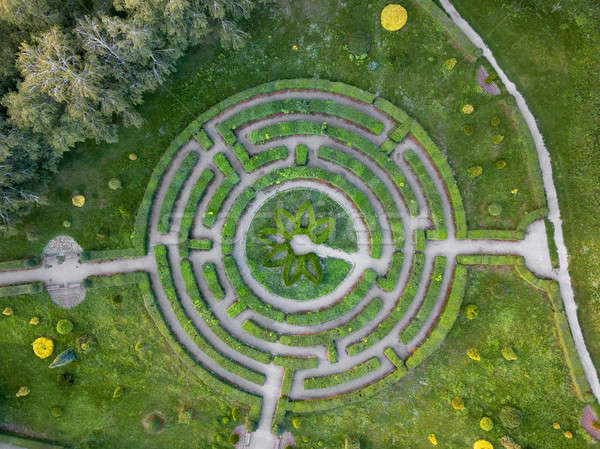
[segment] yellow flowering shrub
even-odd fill
[[[464,312],[467,319],[471,320],[475,319],[478,315],[479,311],[479,307],[475,304],[467,304],[465,307]]]
[[[467,104],[462,107],[462,113],[466,115],[469,115],[473,113],[474,112],[474,108],[471,104]]]
[[[72,196],[72,204],[76,207],[83,207],[85,203],[85,198],[83,195],[79,194]]]
[[[468,173],[471,178],[474,178],[480,176],[483,172],[483,168],[480,166],[474,166],[468,169]]]
[[[493,444],[486,440],[477,440],[473,445],[473,449],[494,449]]]
[[[572,433],[570,431],[566,431],[565,430],[564,435],[567,439],[572,439],[573,437]]]
[[[429,441],[433,444],[431,445],[437,446],[438,444],[437,439],[435,435],[435,434],[432,433],[428,435],[428,437]]]
[[[498,135],[494,135],[492,138],[492,142],[497,145],[498,144],[499,144],[504,140],[504,136],[499,134]]]
[[[471,125],[464,125],[463,128],[464,134],[468,136],[470,136],[473,134],[474,130],[473,126]]]
[[[507,164],[506,161],[502,160],[497,160],[499,161],[496,161],[495,165],[497,169],[501,170],[505,168]]]
[[[384,7],[381,13],[381,23],[384,29],[391,31],[395,31],[399,30],[406,24],[407,20],[407,10],[402,6],[398,4],[389,4]]]
[[[513,361],[518,359],[518,358],[515,352],[512,347],[508,346],[502,348],[501,353],[504,359],[509,361]]]
[[[452,407],[456,410],[464,410],[465,408],[464,402],[463,402],[462,398],[461,398],[457,396],[452,399],[451,402]]]
[[[480,421],[480,428],[485,431],[491,431],[493,428],[493,422],[491,418],[487,417],[482,417]]]
[[[600,422],[596,421],[593,421],[593,423],[591,425],[592,428],[596,430],[600,430]]]
[[[36,316],[35,316],[31,318],[29,322],[30,325],[34,325],[34,326],[38,325],[40,321],[38,317]]]
[[[467,353],[468,357],[473,360],[478,361],[482,360],[479,352],[476,348],[472,348],[467,351]]]
[[[560,424],[558,422],[554,422],[553,424],[553,428],[558,430],[559,429],[561,428]]]
[[[30,394],[30,390],[29,387],[25,386],[21,386],[15,395],[17,397],[24,397],[29,395]]]
[[[7,316],[12,316],[13,314],[13,309],[10,307],[5,307],[2,312],[2,315]]]
[[[138,159],[138,156],[134,153],[130,153],[128,156],[128,158],[132,161],[134,161]]]
[[[448,71],[452,71],[456,65],[457,63],[457,59],[455,58],[450,58],[444,62],[444,68]]]
[[[496,117],[492,117],[492,119],[490,121],[491,126],[496,127],[500,125],[500,118],[495,116]]]
[[[48,357],[53,353],[54,345],[53,341],[49,338],[45,337],[38,337],[32,344],[33,350],[35,355],[41,359],[44,359]]]

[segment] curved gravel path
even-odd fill
[[[516,99],[517,105],[527,124],[534,140],[540,165],[549,212],[548,218],[553,223],[555,230],[554,236],[559,258],[559,265],[557,276],[566,314],[579,357],[591,388],[596,400],[600,401],[600,382],[597,372],[585,343],[577,315],[577,305],[574,299],[574,293],[568,269],[568,254],[564,239],[557,192],[554,184],[550,154],[544,143],[544,139],[532,114],[523,96],[499,65],[492,52],[479,35],[458,12],[449,0],[440,0],[441,5],[454,22],[471,41],[475,45],[483,51],[483,55],[487,58],[511,95]]]

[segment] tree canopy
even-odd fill
[[[56,170],[62,154],[86,139],[110,142],[116,141],[118,126],[140,126],[143,120],[135,109],[143,100],[143,95],[159,86],[174,69],[175,63],[188,47],[198,45],[210,34],[215,34],[224,46],[238,48],[243,45],[246,35],[236,24],[240,19],[249,17],[256,4],[264,0],[95,0],[0,0],[0,30],[2,42],[0,55],[0,229],[7,229],[18,216],[26,213],[41,200],[39,187],[51,172]]]

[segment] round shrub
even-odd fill
[[[478,361],[482,360],[479,352],[478,349],[474,348],[472,348],[467,351],[467,353],[468,357],[473,360]]]
[[[454,409],[460,411],[465,409],[464,403],[461,397],[456,396],[458,397],[454,397],[451,401],[451,404]]]
[[[294,417],[292,420],[292,424],[295,429],[298,429],[300,425],[300,418],[298,417]]]
[[[10,307],[5,307],[2,312],[2,315],[7,316],[12,316],[14,312],[12,308]]]
[[[238,443],[240,441],[240,437],[239,434],[235,433],[232,433],[229,438],[230,443],[234,445]]]
[[[21,386],[18,390],[15,395],[15,397],[24,397],[29,395],[30,393],[30,388],[26,386]]]
[[[565,431],[564,434],[565,438],[570,439],[574,438],[573,437],[572,433],[569,431]]]
[[[437,446],[438,444],[438,442],[435,434],[432,433],[428,435],[428,438],[432,445]]]
[[[496,117],[492,117],[492,119],[490,121],[491,126],[496,127],[500,125],[500,118]]]
[[[66,335],[70,333],[73,329],[73,324],[70,320],[64,319],[62,319],[57,322],[56,328],[57,332],[61,335]]]
[[[384,7],[381,13],[381,23],[384,29],[391,31],[395,31],[399,30],[406,24],[407,20],[407,10],[402,6],[398,4],[389,4]]]
[[[86,199],[85,201],[85,196],[84,196],[80,194],[77,194],[72,197],[72,202],[73,206],[78,207],[80,208],[84,206]]]
[[[501,170],[505,168],[507,164],[506,161],[502,160],[497,160],[499,161],[496,161],[495,165],[498,170]]]
[[[165,420],[162,414],[158,412],[154,412],[147,415],[143,418],[142,423],[144,430],[148,433],[152,434],[156,434],[160,433],[164,430],[165,426]]]
[[[488,212],[491,216],[495,217],[500,215],[502,211],[502,206],[498,203],[493,203],[488,206]]]
[[[70,228],[71,226],[71,222],[68,220],[64,220],[62,224],[64,228]]]
[[[444,62],[444,66],[445,70],[449,72],[453,70],[457,63],[457,59],[455,58],[450,58]]]
[[[520,426],[522,419],[522,412],[518,409],[514,407],[510,406],[504,406],[501,410],[499,416],[500,421],[502,422],[503,426],[509,429],[515,429]]]
[[[38,358],[43,359],[48,358],[53,352],[54,347],[54,343],[52,339],[44,337],[38,337],[32,344],[32,346],[34,353]]]
[[[122,183],[119,179],[115,178],[111,178],[108,182],[108,187],[112,190],[117,190],[121,188],[122,184]]]
[[[68,387],[73,385],[75,380],[73,374],[66,372],[67,373],[62,373],[57,376],[57,383],[59,387]]]
[[[502,348],[501,353],[504,359],[508,361],[514,361],[518,359],[518,358],[515,352],[512,347],[508,346],[506,346]]]
[[[482,417],[480,421],[480,428],[485,431],[491,431],[493,428],[493,422],[491,418],[487,417]]]
[[[471,125],[464,125],[463,127],[463,131],[465,135],[470,136],[473,134],[474,130],[473,126]]]
[[[130,153],[128,156],[128,158],[132,161],[134,161],[138,159],[138,156],[134,153]]]
[[[468,115],[472,114],[474,111],[474,107],[470,104],[465,104],[461,109],[463,114]]]
[[[504,137],[505,136],[497,134],[499,135],[494,135],[492,138],[492,142],[497,145],[501,143],[504,139]]]
[[[53,417],[57,418],[63,415],[63,410],[61,407],[57,406],[51,408],[50,412]]]
[[[38,317],[36,316],[35,316],[30,319],[29,324],[32,325],[36,326],[38,325],[40,321]]]
[[[469,177],[474,178],[478,177],[479,176],[483,173],[483,168],[480,166],[474,166],[468,169],[468,171]]]
[[[493,444],[486,440],[477,440],[473,445],[473,449],[494,449]]]
[[[96,344],[96,340],[94,336],[90,334],[86,334],[79,337],[76,341],[76,345],[78,350],[83,353],[88,353],[94,348]]]
[[[464,312],[467,319],[471,320],[475,319],[478,315],[479,311],[479,307],[475,304],[467,304],[465,307]]]
[[[241,412],[240,408],[236,406],[232,408],[231,413],[232,419],[235,421],[239,420],[241,416]]]

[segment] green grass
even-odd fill
[[[597,187],[600,171],[597,157],[600,92],[596,81],[600,78],[600,67],[597,56],[600,49],[600,33],[596,25],[600,19],[600,4],[589,0],[572,0],[560,10],[552,11],[553,2],[544,3],[538,7],[513,0],[504,5],[492,0],[473,2],[466,0],[455,0],[455,5],[459,11],[485,39],[503,68],[525,97],[539,125],[552,159],[554,180],[557,188],[567,246],[570,254],[570,268],[585,339],[596,366],[600,366],[600,286],[597,281],[600,276],[600,216],[597,212],[600,199],[600,191]]]
[[[427,449],[432,447],[426,436],[435,432],[440,447],[457,448],[472,447],[474,441],[483,437],[501,449],[500,436],[509,435],[523,447],[537,447],[563,449],[589,447],[583,431],[578,423],[582,404],[572,395],[571,382],[560,348],[556,343],[551,308],[545,297],[509,271],[471,269],[465,303],[474,303],[480,307],[479,317],[471,321],[461,314],[441,348],[420,366],[370,399],[331,411],[300,416],[301,426],[294,433],[301,449],[319,447],[343,448],[343,438],[355,434],[365,448],[408,448]],[[505,429],[498,419],[499,409],[508,404],[523,410],[523,424],[516,430]],[[499,352],[504,345],[512,345],[520,358],[512,363],[504,360]],[[491,432],[483,432],[478,425],[482,416],[491,416],[496,426]],[[506,294],[496,299],[485,293],[498,282],[506,287]],[[460,412],[453,409],[449,401],[456,396],[463,398],[466,409]],[[551,427],[556,420],[564,429],[573,432],[573,439],[569,440]],[[465,352],[472,347],[478,348],[483,359],[479,362],[470,360]]]
[[[145,310],[137,286],[124,288],[104,288],[89,290],[85,302],[68,312],[55,306],[46,294],[42,294],[0,299],[1,306],[10,305],[15,311],[14,315],[0,320],[0,350],[3,354],[0,366],[0,413],[3,423],[10,423],[20,429],[26,429],[34,435],[45,435],[54,440],[84,448],[126,447],[130,448],[199,447],[209,447],[217,435],[227,436],[233,424],[222,424],[221,417],[230,416],[230,408],[194,376],[174,355]],[[61,368],[49,369],[48,365],[59,353],[75,345],[76,339],[83,334],[93,334],[97,341],[96,349],[87,354],[78,353],[76,362]],[[142,418],[151,411],[160,411],[166,416],[166,427],[163,433],[151,436],[144,433],[141,423]],[[51,337],[55,343],[54,353],[46,360],[36,359],[30,344],[39,336]],[[190,425],[177,424],[178,407],[189,404],[196,412]],[[61,337],[55,330],[56,321],[65,317],[75,324],[73,333]],[[75,380],[72,386],[62,387],[57,384],[57,375],[70,372]],[[29,386],[31,394],[23,398],[15,398],[15,392],[23,385]],[[52,417],[52,407],[62,407],[62,417]],[[40,325],[32,326],[28,322],[33,315],[39,317]],[[114,399],[113,392],[120,385],[123,393],[120,398]]]

